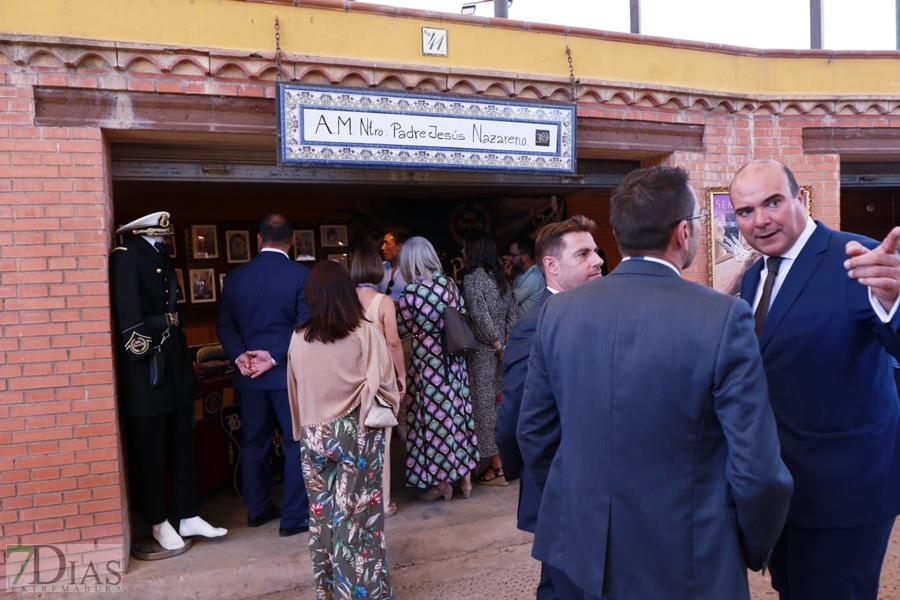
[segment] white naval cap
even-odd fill
[[[137,219],[117,229],[115,233],[119,235],[130,232],[136,235],[164,236],[173,234],[170,222],[170,214],[165,211],[160,211]]]

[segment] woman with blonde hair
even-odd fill
[[[442,345],[443,311],[447,305],[464,310],[463,301],[454,283],[446,277],[432,244],[423,237],[412,237],[404,244],[400,253],[400,269],[407,284],[400,299],[398,323],[401,337],[413,337],[407,384],[407,464],[406,475],[408,484],[423,490],[419,497],[428,500],[452,497],[452,485],[457,482],[464,497],[468,498],[472,490],[471,477],[479,459],[464,358],[447,355]]]
[[[376,291],[376,285],[380,283],[384,274],[384,269],[380,254],[374,248],[363,248],[353,252],[350,272],[352,281],[356,286],[356,292],[364,311],[365,318],[376,325],[384,336],[396,372],[398,388],[402,396],[405,380],[405,371],[402,346],[398,332],[395,306],[391,297]],[[383,498],[385,517],[389,517],[396,513],[397,507],[391,500],[390,450],[391,428],[386,428],[385,433],[385,444],[383,468]]]
[[[309,274],[304,291],[310,317],[294,331],[288,354],[288,386],[294,439],[301,442],[303,473],[310,501],[309,548],[319,600],[359,598],[388,599],[392,597],[385,546],[382,494],[382,467],[384,456],[384,429],[365,426],[366,417],[376,404],[387,403],[396,415],[400,400],[393,366],[384,337],[374,325],[366,320],[349,274],[341,264],[325,261],[316,265]]]

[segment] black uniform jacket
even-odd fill
[[[116,322],[117,344],[117,382],[120,406],[124,416],[141,417],[165,414],[175,409],[192,403],[199,395],[197,380],[188,354],[186,338],[181,324],[166,326],[160,322],[169,311],[170,286],[177,285],[174,267],[166,252],[159,252],[143,238],[126,234],[126,239],[122,245],[114,249],[110,257],[110,279],[112,306]],[[165,359],[165,382],[161,387],[150,388],[149,359],[155,353],[167,330],[168,334],[160,349]]]

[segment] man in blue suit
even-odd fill
[[[684,170],[656,166],[629,173],[611,196],[611,223],[624,260],[609,275],[548,299],[541,311],[531,352],[517,431],[525,465],[542,493],[532,555],[562,571],[582,593],[574,598],[632,600],[750,600],[746,568],[763,569],[784,522],[793,483],[782,460],[750,309],[744,302],[680,278],[696,254],[704,217]]]
[[[534,245],[537,264],[546,280],[546,285],[537,303],[517,321],[510,334],[503,357],[501,385],[501,402],[496,425],[496,440],[507,480],[521,479],[519,491],[518,528],[534,533],[540,502],[540,493],[528,471],[522,467],[522,456],[517,442],[516,433],[528,363],[537,320],[542,306],[553,295],[579,286],[601,276],[602,261],[592,234],[596,226],[593,221],[581,215],[577,215],[567,220],[546,225],[539,231]],[[542,564],[541,576],[537,590],[537,600],[567,600],[571,595],[567,579],[548,564]]]
[[[772,583],[782,600],[820,600],[825,598],[876,600],[880,572],[895,516],[900,512],[900,497],[897,486],[900,475],[900,413],[889,354],[900,358],[898,299],[900,288],[900,228],[894,228],[881,245],[869,238],[832,230],[808,217],[805,192],[785,165],[771,160],[756,160],[743,167],[734,178],[730,191],[737,222],[745,241],[765,256],[744,275],[740,295],[755,309],[759,324],[759,341],[780,437],[783,458],[794,478],[796,486],[787,521],[771,560]]]
[[[287,352],[295,326],[308,318],[304,294],[304,286],[310,269],[290,260],[287,253],[293,243],[293,225],[284,215],[271,214],[260,221],[258,240],[261,250],[254,259],[229,272],[219,306],[216,327],[218,336],[228,356],[241,370],[235,374],[234,387],[240,403],[242,436],[241,459],[244,501],[248,507],[248,526],[256,527],[281,516],[279,534],[284,538],[308,530],[308,498],[302,475],[300,444],[294,440],[287,388]],[[276,421],[284,434],[282,447],[285,458],[284,489],[284,506],[280,509],[272,502],[273,480],[267,457],[271,448]]]

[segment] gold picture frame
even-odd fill
[[[226,230],[225,233],[227,263],[245,263],[250,261],[250,236],[248,230]]]
[[[175,269],[177,284],[178,286],[176,298],[176,304],[182,304],[186,302],[186,289],[184,283],[184,270],[181,268],[177,268]]]
[[[752,249],[740,233],[730,199],[729,187],[712,187],[706,189],[708,217],[707,232],[708,281],[709,287],[726,294],[738,296],[740,291],[740,284],[744,271],[757,261],[759,253]],[[813,216],[813,189],[811,185],[800,186],[805,192],[808,215]]]
[[[322,247],[349,247],[349,239],[346,225],[336,224],[320,225],[320,243]]]
[[[294,236],[294,259],[300,261],[311,261],[315,260],[315,235],[314,230],[295,230],[293,234]]]
[[[348,271],[350,267],[350,253],[333,253],[331,254],[327,254],[327,260],[336,262],[343,265]]]
[[[214,303],[217,299],[217,289],[215,272],[213,268],[189,269],[189,279],[190,301],[193,303]]]
[[[192,257],[195,259],[213,259],[218,258],[217,225],[191,225],[191,239]]]

